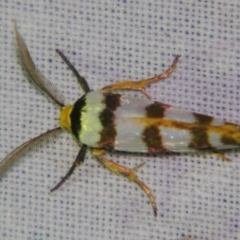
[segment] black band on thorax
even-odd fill
[[[82,109],[86,104],[86,100],[85,96],[87,95],[84,95],[76,101],[73,107],[72,111],[70,115],[71,123],[71,129],[74,136],[78,139],[79,139],[79,133],[81,129],[81,113]]]

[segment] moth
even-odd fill
[[[151,153],[182,152],[198,152],[201,150],[211,150],[214,152],[227,149],[239,148],[240,144],[240,125],[227,122],[202,114],[189,112],[157,101],[152,101],[146,91],[146,86],[156,82],[167,78],[175,69],[180,55],[176,56],[172,64],[164,73],[148,79],[137,81],[126,80],[120,81],[96,91],[91,91],[86,80],[80,75],[75,68],[62,53],[58,49],[56,50],[64,61],[73,72],[85,93],[72,105],[64,106],[64,98],[61,92],[49,81],[40,72],[35,65],[29,53],[23,38],[19,32],[15,23],[14,27],[19,54],[24,68],[36,85],[52,99],[60,108],[60,113],[59,117],[60,127],[55,128],[44,133],[24,143],[8,154],[0,163],[0,173],[23,154],[27,153],[30,149],[46,139],[59,134],[62,130],[66,130],[73,134],[81,147],[77,156],[68,172],[51,191],[52,192],[59,188],[72,174],[77,166],[83,163],[87,148],[98,160],[109,169],[114,172],[124,176],[136,183],[144,192],[148,197],[153,209],[154,216],[157,216],[157,206],[155,198],[150,188],[142,181],[137,177],[136,170],[144,165],[144,163],[132,169],[121,165],[106,158],[103,154],[107,151],[117,151]],[[134,90],[141,91],[146,97],[144,98],[130,97],[117,93],[113,93],[117,90]]]

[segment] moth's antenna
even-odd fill
[[[14,23],[14,27],[16,38],[17,43],[21,60],[24,68],[27,72],[31,78],[39,88],[43,91],[56,103],[61,107],[65,106],[64,105],[64,97],[62,93],[58,90],[56,86],[52,84],[49,80],[46,79],[42,73],[38,70],[33,61],[31,57],[27,47],[22,36],[21,35],[18,31],[17,26],[15,21]]]
[[[35,147],[37,147],[41,142],[45,141],[50,138],[52,138],[59,135],[62,130],[61,126],[57,128],[53,129],[46,132],[24,143],[15,149],[6,156],[0,163],[0,174],[4,172],[6,168],[7,168],[14,163],[13,162],[19,158],[23,155],[27,153],[32,149]]]
[[[68,66],[72,71],[73,73],[76,77],[78,81],[85,93],[87,93],[91,91],[87,82],[84,77],[81,76],[76,69],[69,61],[65,55],[58,49],[56,49],[56,51],[60,56],[62,59]]]

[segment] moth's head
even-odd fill
[[[62,107],[62,110],[61,108],[59,119],[61,128],[64,129],[71,130],[71,121],[70,114],[72,113],[73,105],[69,105]]]

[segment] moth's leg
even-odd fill
[[[217,155],[220,159],[223,159],[221,160],[227,162],[232,161],[230,159],[225,156],[225,154],[216,150],[213,152],[213,153]]]
[[[177,65],[178,60],[180,57],[180,55],[177,55],[174,60],[171,66],[166,71],[159,75],[152,78],[142,80],[138,81],[125,80],[117,82],[113,84],[107,86],[103,88],[102,89],[103,92],[107,92],[117,90],[139,90],[149,98],[149,96],[145,90],[146,86],[152,83],[165,79],[173,72]]]
[[[153,208],[154,216],[157,216],[157,208],[155,198],[152,193],[151,189],[147,186],[146,187],[145,183],[140,180],[139,179],[135,173],[136,170],[144,165],[144,163],[132,169],[126,167],[109,160],[103,156],[104,152],[104,150],[100,149],[93,149],[93,155],[97,157],[99,161],[103,164],[110,170],[118,174],[120,174],[126,177],[136,183],[145,193],[148,197],[150,201]]]
[[[83,90],[84,90],[86,94],[87,93],[91,91],[89,87],[87,82],[84,77],[81,76],[73,65],[62,52],[58,49],[56,49],[56,51],[60,56],[62,59],[67,65],[76,77]]]
[[[52,192],[56,190],[61,186],[62,186],[65,181],[72,175],[76,167],[80,165],[84,160],[87,148],[87,146],[86,145],[82,145],[82,146],[75,160],[72,165],[72,166],[67,173],[55,187],[50,190],[50,192]]]

